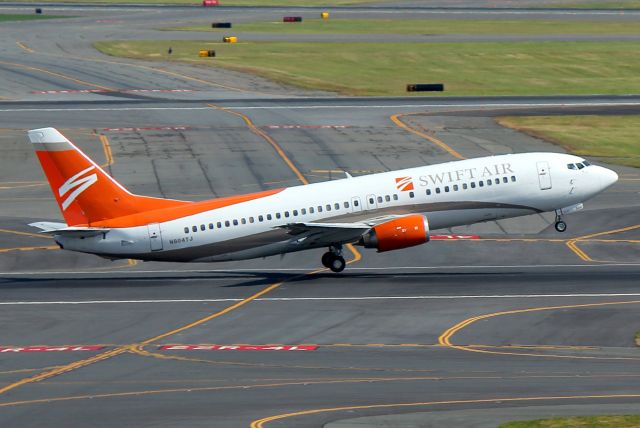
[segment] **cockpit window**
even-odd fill
[[[577,165],[578,169],[583,169],[585,167],[582,163],[578,163]]]
[[[590,162],[585,160],[584,162],[583,160],[583,165],[586,166],[590,166],[591,164]]]
[[[573,170],[577,169],[576,168],[576,165],[574,164],[567,164],[568,169]]]

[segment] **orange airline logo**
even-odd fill
[[[407,176],[409,177],[404,177],[396,178],[395,180],[397,189],[401,191],[409,191],[414,190],[414,185],[411,177]]]
[[[59,196],[62,197],[71,190],[74,189],[66,198],[62,203],[62,211],[66,210],[71,203],[86,189],[98,181],[96,173],[82,177],[96,168],[93,165],[88,168],[84,169],[67,180],[58,190]]]

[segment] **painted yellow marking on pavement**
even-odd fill
[[[113,91],[113,89],[100,85],[95,84],[78,79],[72,77],[64,74],[50,71],[45,69],[29,66],[23,64],[0,61],[0,64],[2,64],[18,68],[30,70],[54,76],[80,84],[86,86],[92,87],[109,91]]]
[[[273,138],[254,124],[249,117],[242,113],[226,108],[217,106],[212,104],[208,104],[209,107],[226,112],[239,117],[244,121],[253,133],[261,137],[271,145],[276,152],[287,165],[304,185],[310,184],[306,178],[293,163],[280,146]]]
[[[120,66],[126,66],[159,73],[175,77],[179,77],[186,80],[193,81],[204,84],[208,86],[212,86],[244,93],[260,94],[265,95],[274,95],[268,93],[244,89],[205,80],[185,74],[167,70],[157,67],[148,66],[140,64],[129,63],[124,61],[114,61],[83,56],[83,57],[71,55],[58,55],[50,53],[38,52],[32,49],[32,52],[42,55],[60,58],[61,57],[75,59],[85,62],[90,62],[112,64]]]
[[[605,394],[601,395],[546,396],[526,397],[499,397],[484,399],[454,400],[405,403],[382,404],[349,406],[328,408],[312,409],[270,416],[252,422],[250,428],[263,428],[265,423],[289,418],[324,413],[331,413],[345,411],[381,409],[399,409],[426,406],[465,404],[475,404],[488,403],[497,404],[519,402],[554,401],[609,399],[619,398],[621,399],[636,398],[640,397],[640,394]]]
[[[212,104],[208,104],[209,107],[229,113],[242,118],[252,132],[261,137],[271,145],[276,152],[291,170],[305,186],[310,182],[306,178],[295,165],[276,141],[265,132],[256,126],[247,115],[232,110],[227,108],[217,106]],[[346,246],[355,258],[348,263],[354,263],[362,259],[362,254],[351,244],[347,244]]]
[[[395,114],[389,117],[396,125],[405,130],[421,137],[431,142],[456,158],[462,160],[466,159],[465,157],[439,139],[434,136],[428,134],[424,132],[418,130],[410,126],[403,122],[400,118],[406,116],[420,114],[422,113],[406,113],[402,114]]]
[[[102,145],[106,160],[106,163],[102,165],[102,169],[110,166],[114,164],[114,159],[112,153],[110,144],[108,139],[106,135],[98,134],[99,139]]]
[[[23,50],[29,53],[34,53],[35,51],[27,46],[27,45],[22,42],[18,41],[16,41],[17,46],[21,48]]]
[[[599,303],[568,305],[528,308],[490,313],[469,318],[462,321],[445,330],[438,338],[438,343],[446,347],[471,352],[506,355],[527,356],[556,358],[579,359],[614,360],[638,360],[640,358],[628,357],[607,357],[585,356],[562,355],[519,353],[496,351],[492,351],[484,349],[479,349],[463,345],[456,345],[451,342],[451,338],[457,333],[463,329],[479,321],[500,316],[527,313],[558,310],[565,309],[576,309],[620,305],[627,305],[640,304],[640,300],[632,301],[604,302]]]
[[[37,237],[35,238],[51,239],[51,237],[47,235],[34,233],[16,231],[14,230],[4,229],[0,229],[0,233],[6,233],[24,236]]]
[[[0,253],[6,253],[18,251],[25,251],[46,250],[57,250],[60,248],[57,246],[36,246],[32,247],[26,247],[4,248],[0,248]]]
[[[604,261],[593,260],[590,256],[577,246],[577,243],[581,241],[587,241],[593,238],[635,230],[640,229],[640,224],[631,226],[605,231],[581,236],[576,238],[571,239],[566,242],[566,246],[574,252],[580,258],[585,261],[590,262],[602,262]]]

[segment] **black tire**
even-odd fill
[[[334,256],[334,254],[330,252],[327,252],[322,255],[321,262],[324,267],[328,268],[331,266],[331,262]]]
[[[332,260],[330,265],[329,268],[330,270],[336,273],[342,272],[345,268],[346,267],[346,263],[344,258],[340,256],[335,256]]]
[[[558,221],[555,223],[555,227],[556,231],[561,233],[565,232],[567,228],[567,224],[563,221]]]

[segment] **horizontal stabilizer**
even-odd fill
[[[47,222],[35,222],[28,225],[41,229],[40,233],[48,235],[59,235],[77,238],[90,237],[105,234],[111,230],[108,228],[82,227],[67,227],[67,225],[63,223]]]

